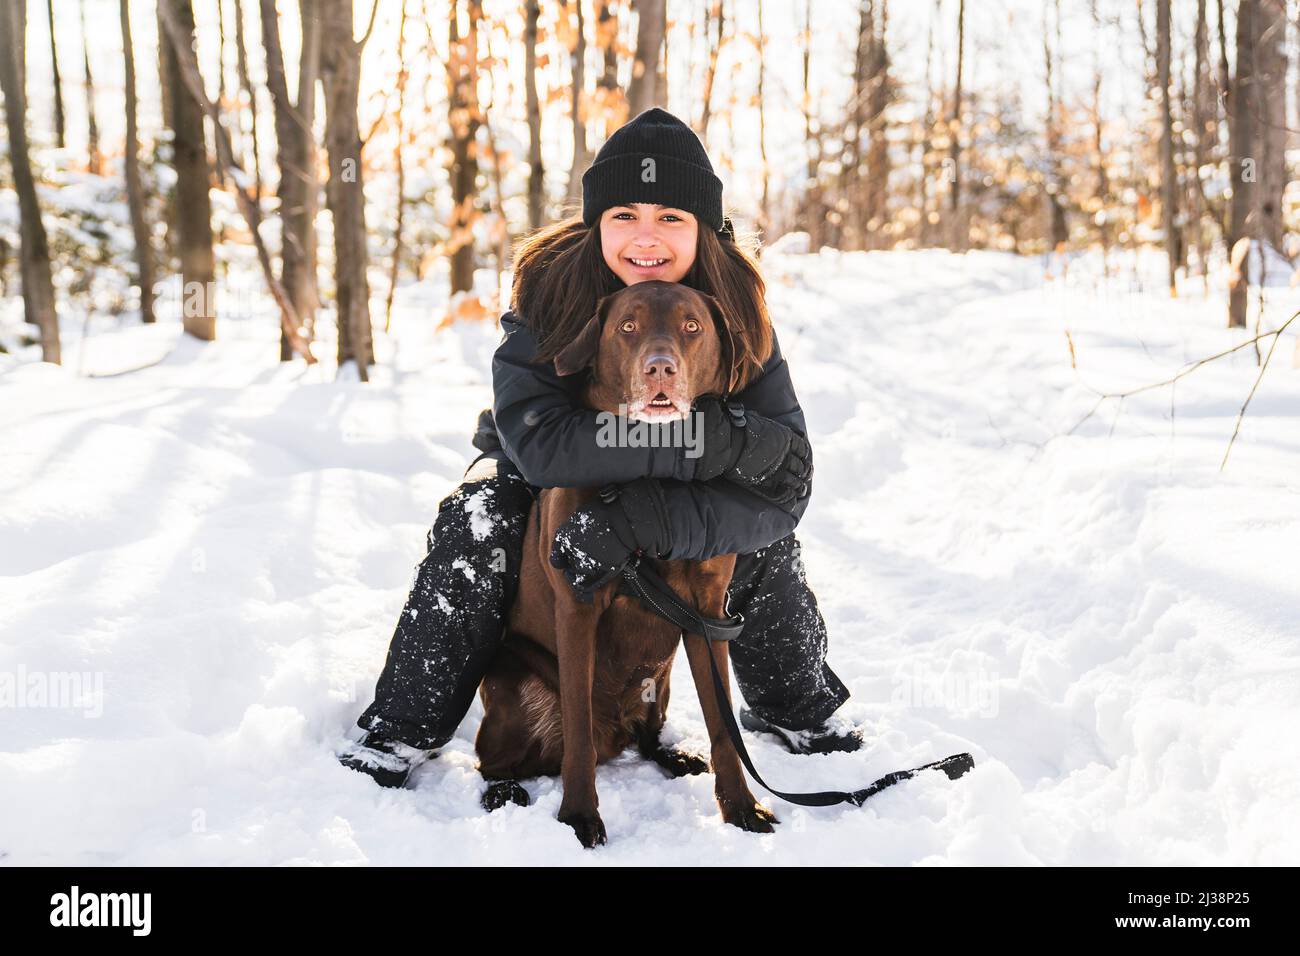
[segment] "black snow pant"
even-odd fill
[[[526,522],[539,488],[529,485],[505,455],[497,450],[478,457],[459,486],[440,503],[438,515],[427,536],[428,552],[418,568],[377,683],[375,700],[356,721],[361,728],[424,750],[438,749],[450,739],[472,704],[477,689],[505,635],[505,624],[517,591]],[[795,731],[818,726],[849,697],[847,689],[826,663],[827,631],[798,556],[799,546],[793,534],[765,548],[739,556],[728,593],[727,611],[744,614],[745,624],[741,637],[730,641],[730,656],[736,680],[749,710],[766,720]]]

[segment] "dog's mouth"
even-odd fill
[[[648,400],[644,399],[629,406],[628,417],[633,420],[650,421],[655,421],[684,418],[689,411],[689,403],[670,397],[665,391],[660,391]]]

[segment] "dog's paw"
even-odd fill
[[[491,781],[481,798],[480,803],[487,812],[491,812],[511,803],[525,807],[530,804],[530,798],[528,793],[520,784],[513,780]]]
[[[697,754],[672,748],[662,748],[651,755],[651,759],[668,772],[670,776],[676,778],[691,775],[697,775],[710,772],[710,765],[708,760]]]
[[[586,848],[590,849],[607,842],[606,830],[602,820],[598,813],[586,814],[575,813],[568,816],[559,818],[560,822],[564,823],[572,828],[580,843]]]
[[[719,802],[724,821],[749,832],[773,833],[773,825],[780,822],[774,814],[751,799],[750,802],[737,805],[730,805]]]

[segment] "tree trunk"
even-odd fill
[[[592,157],[586,142],[585,65],[586,46],[585,23],[581,0],[572,0],[576,16],[575,39],[570,53],[572,86],[571,108],[573,133],[573,161],[571,166],[567,194],[569,201],[580,205],[582,198],[581,177],[590,164]]]
[[[1208,162],[1207,143],[1212,135],[1211,117],[1215,116],[1210,89],[1208,24],[1206,13],[1206,0],[1197,0],[1197,19],[1194,38],[1194,64],[1190,103],[1191,123],[1194,137],[1190,186],[1188,190],[1188,227],[1191,245],[1195,252],[1198,273],[1207,281],[1205,231],[1203,222],[1206,205],[1200,170]]]
[[[0,4],[0,90],[3,94],[8,138],[8,151],[19,204],[22,276],[25,318],[40,329],[43,361],[61,364],[61,347],[48,246],[29,160],[26,127],[26,101],[24,85],[24,69],[26,16],[25,3]]]
[[[1236,73],[1229,96],[1229,108],[1231,119],[1229,176],[1233,191],[1229,211],[1228,243],[1235,254],[1237,242],[1252,239],[1258,234],[1252,213],[1256,197],[1257,177],[1255,146],[1256,134],[1256,117],[1260,114],[1259,87],[1254,64],[1254,49],[1257,36],[1258,0],[1240,0],[1237,15],[1236,42]],[[1245,328],[1248,289],[1247,270],[1249,255],[1241,259],[1243,267],[1230,281],[1228,326]]]
[[[526,0],[525,53],[525,85],[529,143],[528,211],[530,230],[536,230],[542,225],[544,217],[544,169],[542,160],[540,99],[537,88],[537,59],[538,23],[540,11],[539,0]],[[456,9],[460,0],[453,0],[451,28],[452,43],[463,51],[456,55],[462,70],[466,69],[463,58],[469,54],[457,36]],[[477,128],[471,119],[461,132],[453,132],[453,140],[457,154],[457,167],[461,162],[462,153],[468,153],[468,147],[463,141],[463,133]],[[463,74],[457,76],[453,90],[454,95],[460,102],[470,99],[469,82]],[[453,100],[453,129],[455,130],[457,104]],[[461,102],[458,108],[465,109],[465,104]]]
[[[662,40],[660,46],[659,65],[656,71],[652,106],[656,105],[666,108],[668,104],[668,77],[670,33],[668,28],[667,5],[666,0],[660,0],[661,32]]]
[[[392,306],[400,270],[400,265],[403,248],[403,235],[405,179],[405,171],[402,148],[405,135],[404,119],[405,93],[408,76],[404,58],[407,17],[406,0],[401,0],[397,50],[398,75],[397,82],[397,108],[395,114],[395,135],[394,159],[397,176],[397,191],[394,232],[394,243],[390,264],[389,284],[385,301],[384,328],[386,333],[390,331]]]
[[[708,132],[712,109],[712,96],[717,70],[718,58],[723,45],[725,29],[725,10],[723,0],[711,0],[707,6],[703,29],[709,54],[702,94],[703,105],[699,128],[700,137],[707,150],[708,142]],[[712,44],[708,42],[709,29],[716,23],[716,37]]]
[[[917,227],[917,242],[922,248],[930,245],[931,233],[929,190],[931,176],[935,129],[938,118],[936,104],[942,101],[936,88],[941,88],[941,83],[936,83],[932,77],[932,66],[935,24],[941,22],[942,0],[935,0],[927,28],[927,42],[925,63],[926,104],[919,147],[921,153],[919,165],[921,174],[918,178],[918,199],[919,221]]]
[[[876,19],[876,27],[870,40],[869,81],[867,89],[868,98],[866,115],[870,142],[867,159],[868,174],[863,217],[865,221],[864,243],[867,248],[879,248],[887,243],[888,237],[881,232],[888,220],[888,187],[891,169],[888,147],[888,130],[886,112],[892,97],[892,82],[889,75],[889,60],[886,43],[888,20],[888,0],[880,0],[880,14]]]
[[[656,105],[655,100],[660,80],[660,55],[664,40],[666,17],[665,0],[635,0],[634,6],[638,14],[637,40],[631,80],[628,89],[629,113],[632,118]]]
[[[256,186],[256,197],[259,202],[264,191],[260,162],[256,99],[249,76],[247,52],[244,29],[244,18],[241,0],[234,0],[236,35],[237,68],[241,92],[247,98],[250,117],[250,128],[252,148],[252,163]]]
[[[964,16],[965,0],[959,0],[956,75],[952,111],[949,123],[948,137],[950,142],[948,175],[950,179],[950,248],[959,249],[965,248],[967,237],[961,227],[961,171],[960,167],[961,115],[964,46]]]
[[[825,214],[820,178],[821,156],[820,128],[814,134],[813,123],[814,106],[811,85],[811,37],[812,31],[811,16],[812,0],[804,0],[804,27],[801,32],[802,56],[802,109],[804,125],[804,151],[806,159],[806,183],[799,210],[800,225],[809,233],[810,248],[815,251],[823,245],[826,237]]]
[[[628,117],[628,103],[618,79],[618,43],[619,21],[612,9],[613,0],[598,0],[598,11],[596,35],[596,43],[603,56],[603,71],[597,82],[597,99],[604,122],[602,133],[605,138],[625,123]]]
[[[124,172],[129,210],[134,240],[138,284],[140,291],[140,310],[143,323],[155,323],[153,286],[154,282],[153,259],[149,229],[145,218],[144,197],[138,162],[138,117],[134,54],[128,7],[129,0],[120,0],[119,9],[124,58],[125,80],[125,141]]]
[[[102,168],[95,103],[95,92],[89,57],[89,38],[86,27],[85,12],[85,0],[81,0],[80,11],[80,19],[83,42],[83,59],[84,81],[88,129],[87,151],[88,155],[88,171],[94,175],[101,175]]]
[[[353,37],[353,0],[321,0],[322,38],[320,70],[326,109],[326,139],[330,168],[327,198],[333,221],[335,262],[334,267],[338,345],[337,360],[340,371],[348,360],[355,362],[360,381],[368,381],[368,369],[374,362],[369,306],[363,172],[357,109],[360,79],[360,45]]]
[[[1044,17],[1043,42],[1047,96],[1046,147],[1045,163],[1046,167],[1044,189],[1048,219],[1048,246],[1051,251],[1061,250],[1068,238],[1068,232],[1063,201],[1064,183],[1060,170],[1061,139],[1059,109],[1059,103],[1054,78],[1056,72],[1051,42],[1052,31],[1047,30],[1046,11]],[[1060,47],[1060,3],[1056,0],[1053,7],[1056,15],[1056,36],[1058,51]]]
[[[1233,117],[1230,98],[1231,84],[1227,53],[1226,20],[1223,0],[1217,0],[1218,43],[1219,47],[1218,77],[1219,97],[1223,101],[1228,138],[1228,144],[1224,154],[1231,163],[1231,146]],[[1230,204],[1224,201],[1220,206],[1221,217],[1220,222],[1221,229],[1226,241],[1230,231]]]
[[[497,103],[497,90],[495,76],[489,71],[489,82],[490,98],[483,108],[483,122],[491,157],[496,219],[493,224],[492,233],[496,240],[495,253],[495,272],[497,291],[495,303],[499,311],[504,311],[510,293],[510,289],[501,290],[501,278],[508,268],[511,239],[508,219],[505,211],[504,180],[504,170],[492,120]],[[497,62],[492,49],[492,31],[488,31],[486,40],[488,57],[491,62]]]
[[[1259,174],[1256,205],[1260,221],[1255,235],[1266,240],[1277,250],[1283,249],[1283,194],[1287,181],[1285,152],[1286,142],[1286,81],[1288,64],[1285,42],[1287,21],[1285,0],[1257,0],[1257,37],[1255,49],[1255,75],[1257,79]]]
[[[210,174],[205,142],[203,116],[200,106],[185,85],[174,43],[160,42],[160,51],[164,64],[171,117],[173,164],[176,174],[174,217],[171,227],[174,231],[176,251],[181,265],[183,326],[186,332],[202,340],[214,340],[216,335],[215,266],[209,190]],[[190,0],[159,0],[159,15],[173,17],[187,38],[187,46],[193,56],[194,21]]]
[[[869,177],[862,155],[863,135],[868,125],[867,114],[874,41],[874,17],[873,0],[859,0],[859,15],[854,60],[852,94],[846,114],[845,146],[841,161],[840,192],[847,210],[842,248],[855,249],[866,248],[867,214],[863,200]]]
[[[1157,39],[1156,43],[1157,81],[1160,95],[1161,127],[1160,147],[1162,227],[1167,258],[1167,275],[1169,292],[1172,298],[1177,296],[1176,273],[1179,257],[1175,220],[1177,205],[1177,179],[1173,151],[1173,121],[1171,105],[1171,0],[1157,0]]]
[[[448,72],[452,159],[451,176],[453,211],[448,247],[451,260],[449,290],[453,293],[472,290],[475,260],[473,226],[478,216],[476,207],[478,166],[476,136],[481,120],[480,108],[476,97],[478,24],[482,18],[481,0],[468,0],[468,30],[464,39],[459,36],[457,13],[460,0],[453,0],[449,28],[451,54]],[[540,187],[541,170],[534,171]],[[532,184],[530,179],[530,205]]]
[[[316,283],[316,246],[315,219],[319,186],[316,174],[316,146],[314,136],[316,85],[319,74],[321,25],[317,0],[300,0],[299,8],[302,31],[296,105],[289,97],[275,0],[260,0],[260,12],[269,88],[273,101],[277,146],[279,216],[281,221],[281,270],[280,279],[308,338],[312,338],[315,310],[320,306]],[[280,359],[288,362],[295,352],[288,336],[282,329]]]
[[[55,25],[53,9],[53,0],[47,0],[47,13],[50,41],[50,51],[52,67],[52,77],[55,117],[56,142],[59,149],[65,148],[65,116],[55,36]]]

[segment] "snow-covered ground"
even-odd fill
[[[797,758],[752,735],[749,747],[766,778],[789,789],[858,788],[888,771],[969,749],[978,766],[956,783],[931,772],[853,807],[803,811],[754,789],[784,822],[773,836],[749,835],[720,822],[709,776],[674,780],[629,754],[597,773],[609,845],[587,852],[557,820],[559,780],[531,781],[534,806],[484,814],[472,743],[481,708],[476,704],[450,746],[396,793],[338,765],[332,755],[369,699],[438,502],[465,469],[476,412],[489,403],[489,360],[499,334],[489,323],[431,331],[443,298],[435,282],[403,289],[374,383],[334,382],[330,367],[277,366],[273,319],[225,320],[213,345],[181,339],[173,322],[150,328],[66,328],[64,369],[0,357],[0,687],[0,858],[11,864],[542,863],[1300,864],[1300,747],[1300,427],[1300,372],[1292,367],[1295,334],[1283,337],[1223,472],[1218,465],[1257,369],[1251,347],[1162,389],[1104,405],[1069,435],[1103,392],[1153,383],[1245,337],[1224,330],[1222,298],[1189,285],[1175,302],[1160,293],[1158,260],[1146,264],[1144,293],[1130,274],[1101,280],[1088,259],[1046,282],[1041,260],[934,252],[766,256],[772,311],[811,429],[818,467],[812,504],[798,532],[809,577],[830,626],[832,664],[854,693],[841,712],[864,725],[870,745],[857,754]],[[665,738],[705,747],[704,725],[681,656]],[[1270,288],[1267,330],[1300,305],[1300,295]],[[166,355],[158,365],[110,378],[77,374],[117,371]]]

